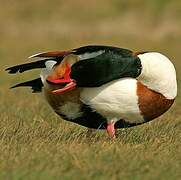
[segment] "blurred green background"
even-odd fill
[[[65,1],[59,0],[50,1],[46,0],[31,1],[15,0],[4,1],[0,0],[0,29],[1,37],[0,50],[1,66],[4,68],[10,65],[18,63],[25,62],[27,57],[32,54],[42,51],[53,50],[57,49],[58,50],[68,49],[90,44],[101,44],[119,46],[134,50],[142,50],[159,51],[165,54],[173,60],[177,67],[180,67],[179,58],[179,49],[181,34],[180,28],[181,26],[181,2],[176,0],[110,0],[102,0],[98,1],[94,0],[89,1],[81,0],[69,0]],[[4,73],[2,78],[4,81]]]
[[[70,49],[85,45],[94,44],[111,45],[130,49],[134,51],[158,51],[168,56],[175,65],[177,71],[178,87],[178,94],[180,94],[181,70],[180,50],[181,28],[181,1],[175,0],[89,0],[33,0],[29,1],[21,0],[0,0],[0,61],[1,69],[0,73],[1,77],[0,96],[0,170],[2,179],[97,179],[170,179],[179,179],[180,175],[181,153],[180,145],[181,135],[180,117],[181,111],[181,97],[178,95],[176,102],[169,112],[157,120],[139,127],[126,130],[119,130],[116,142],[108,141],[106,133],[98,131],[94,137],[89,142],[84,134],[86,129],[60,120],[50,108],[42,99],[41,95],[30,94],[30,90],[25,89],[9,90],[9,86],[25,79],[32,79],[39,73],[38,71],[25,73],[24,75],[10,76],[3,69],[13,65],[30,61],[27,57],[33,54],[43,51]]]
[[[46,0],[31,1],[15,0],[3,1],[1,0],[0,13],[0,19],[1,45],[0,49],[1,63],[4,61],[9,64],[16,62],[22,62],[28,55],[41,51],[59,49],[67,49],[89,44],[106,44],[125,47],[135,50],[151,50],[160,51],[168,55],[174,60],[176,61],[178,55],[178,51],[179,40],[181,36],[180,25],[181,27],[181,2],[174,0],[130,0],[126,1],[112,0],[111,1],[105,0],[96,1],[96,0],[89,1],[81,0],[69,0],[65,1],[59,0],[50,1]]]

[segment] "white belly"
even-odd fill
[[[141,114],[138,106],[137,85],[137,80],[135,79],[129,78],[125,78],[123,79],[115,80],[100,87],[92,88],[83,88],[80,95],[80,98],[82,102],[90,106],[99,113],[103,116],[109,121],[114,120],[118,120],[123,119],[131,123],[137,123],[144,122],[144,120]]]

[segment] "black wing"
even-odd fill
[[[81,60],[76,63],[72,66],[71,78],[76,80],[78,86],[81,87],[97,87],[102,85],[113,80],[126,77],[131,77],[135,78],[139,76],[142,68],[140,59],[136,56],[134,56],[133,52],[129,50],[120,48],[113,47],[95,46],[92,49],[91,45],[86,47],[78,48],[76,54],[80,54],[89,52],[89,53],[101,50],[103,51],[103,53],[93,58]]]
[[[95,45],[88,45],[90,46],[85,46],[77,48],[78,49],[74,49],[71,51],[75,53],[73,54],[81,55],[79,54],[90,53],[96,52],[101,50],[107,52],[111,51],[111,52],[120,54],[124,57],[132,56],[133,52],[130,50],[122,48],[111,46]]]
[[[35,93],[43,91],[42,90],[43,84],[40,78],[38,78],[36,79],[20,83],[13,86],[10,88],[23,87],[31,87],[33,91],[31,92]]]
[[[60,61],[60,59],[52,58],[50,59],[45,59],[33,62],[27,63],[22,64],[13,66],[6,69],[4,70],[8,71],[8,73],[12,74],[19,73],[17,72],[22,73],[25,71],[32,70],[32,69],[45,68],[45,62],[51,60],[58,61],[56,62]]]
[[[35,57],[46,58],[41,60],[24,64],[14,66],[6,69],[9,73],[13,74],[19,72],[21,73],[25,71],[40,68],[45,68],[45,62],[49,60],[53,60],[59,63],[62,61],[65,56],[69,54],[82,55],[85,57],[88,55],[88,59],[81,60],[76,63],[72,66],[71,77],[76,80],[78,87],[95,87],[100,86],[104,84],[113,80],[125,77],[137,77],[141,72],[141,63],[139,58],[135,55],[130,50],[116,47],[108,46],[98,46],[93,45],[89,46],[86,46],[75,49],[68,51],[59,51],[40,53],[31,57]],[[30,81],[16,85],[13,87],[26,86],[31,86],[34,91],[37,86],[39,90],[43,86],[39,77],[38,80]],[[89,54],[99,52],[97,51],[101,51],[101,53],[94,57],[90,58]]]
[[[44,59],[33,62],[27,63],[22,64],[10,67],[5,70],[9,72],[8,73],[12,74],[19,73],[17,72],[22,73],[29,70],[41,68],[45,68],[46,67],[45,65],[46,61],[52,60],[58,62],[56,63],[60,63],[63,59],[64,55],[65,55],[71,52],[55,51],[54,52],[50,52],[40,53],[33,56],[31,57],[37,57],[44,58]],[[20,83],[11,87],[12,88],[27,86],[31,87],[34,93],[35,92],[41,92],[43,85],[43,84],[40,78],[38,78],[36,79]]]

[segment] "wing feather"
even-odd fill
[[[40,78],[38,78],[36,79],[20,83],[13,86],[10,88],[25,87],[31,87],[33,91],[31,92],[35,93],[43,91],[42,90],[43,84]]]
[[[43,60],[36,61],[34,62],[26,63],[18,65],[13,66],[6,69],[4,70],[8,71],[8,73],[12,74],[19,73],[17,72],[21,73],[28,70],[40,68],[45,68],[45,62],[49,60],[53,60],[51,59],[45,59]]]
[[[60,57],[65,56],[72,53],[72,51],[52,51],[48,52],[43,52],[35,54],[29,57],[30,58],[43,57],[43,58],[54,57]]]

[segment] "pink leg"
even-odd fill
[[[115,124],[114,122],[111,122],[107,124],[107,132],[109,136],[113,139],[115,139],[116,138],[115,133],[114,123]]]

